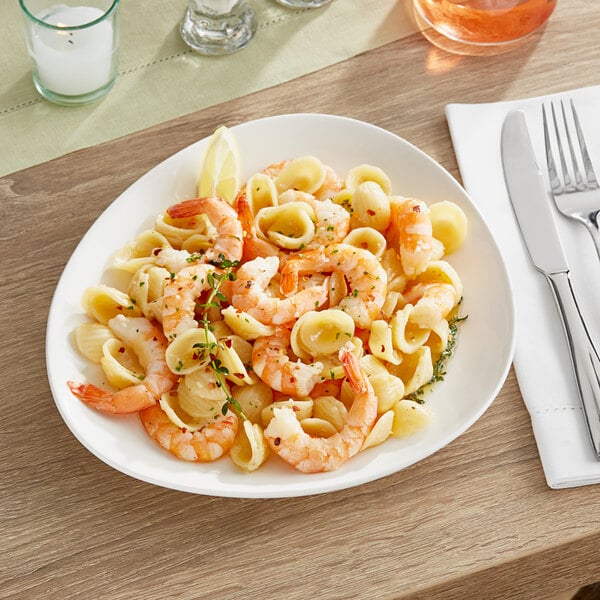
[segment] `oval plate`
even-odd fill
[[[498,393],[508,373],[514,349],[514,320],[512,296],[506,268],[489,228],[458,182],[430,157],[400,137],[372,125],[344,117],[314,114],[293,114],[260,119],[231,128],[239,144],[244,178],[272,163],[307,154],[315,155],[343,175],[352,167],[366,162],[383,168],[390,177],[394,194],[417,197],[429,203],[449,199],[462,207],[468,217],[469,231],[465,246],[448,258],[463,280],[465,297],[460,313],[469,317],[461,326],[455,352],[448,364],[446,378],[425,395],[426,406],[434,415],[430,427],[407,439],[391,439],[356,456],[335,472],[307,475],[297,472],[274,456],[254,474],[241,473],[227,457],[210,464],[189,463],[176,459],[147,436],[137,415],[109,416],[90,409],[70,393],[65,381],[102,381],[99,369],[86,363],[74,347],[73,332],[78,324],[87,320],[79,302],[84,288],[100,283],[117,284],[119,275],[107,270],[112,255],[140,232],[153,227],[154,217],[175,202],[194,196],[196,177],[208,138],[193,144],[161,163],[133,184],[109,206],[86,233],[67,264],[56,289],[48,319],[46,349],[47,370],[52,392],[61,416],[76,438],[98,458],[121,472],[150,483],[187,492],[219,496],[264,498],[308,495],[344,489],[390,475],[429,456],[459,436],[483,414]]]

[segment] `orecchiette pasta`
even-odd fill
[[[290,250],[295,250],[307,246],[312,240],[315,234],[314,213],[313,208],[303,202],[291,202],[279,206],[264,208],[258,211],[255,221],[258,235],[263,239],[271,242],[280,248]]]
[[[273,179],[266,174],[262,173],[256,173],[246,182],[246,196],[253,215],[255,215],[263,208],[274,207],[278,205],[278,193]]]
[[[386,230],[390,223],[391,210],[389,197],[382,189],[379,184],[372,181],[366,181],[357,186],[353,193],[351,222],[352,228],[369,227],[377,231],[382,232]]]
[[[325,181],[326,173],[323,163],[318,158],[311,156],[306,156],[292,160],[287,164],[283,168],[275,180],[276,187],[279,193],[283,192],[289,189],[297,190],[311,194],[317,191]]]
[[[355,328],[354,320],[346,313],[338,309],[329,309],[321,311],[310,311],[301,316],[294,324],[291,334],[291,346],[297,356],[304,359],[311,357],[319,357],[337,354],[341,347],[353,337]]]
[[[82,295],[81,303],[88,315],[105,325],[114,317],[120,314],[132,317],[137,317],[141,315],[141,311],[129,295],[115,288],[104,285],[100,285],[87,288]]]
[[[379,186],[387,195],[391,194],[391,182],[388,175],[380,168],[376,166],[365,164],[354,167],[350,170],[345,179],[347,189],[356,190],[363,182],[373,182],[379,185]]]
[[[238,191],[234,207],[219,198],[195,198],[171,206],[155,217],[154,230],[144,231],[115,255],[113,264],[128,281],[122,289],[101,284],[85,289],[81,304],[92,321],[77,326],[73,341],[84,358],[101,367],[113,391],[99,390],[93,385],[68,384],[75,395],[97,408],[111,412],[138,412],[147,434],[179,458],[196,461],[215,460],[227,452],[238,469],[253,473],[274,454],[304,472],[333,470],[359,451],[385,443],[388,438],[412,436],[429,423],[432,414],[416,401],[417,395],[443,371],[439,368],[454,347],[455,321],[463,290],[459,274],[441,255],[457,251],[466,239],[467,216],[454,202],[440,201],[428,207],[421,201],[392,195],[391,179],[380,167],[364,164],[351,168],[343,178],[313,155],[280,161],[250,176]]]

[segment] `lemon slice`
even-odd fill
[[[227,127],[221,126],[213,134],[210,140],[201,166],[197,183],[197,196],[202,197],[210,197],[219,196],[232,205],[240,186],[241,171],[239,150],[236,139]]]

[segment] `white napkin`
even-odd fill
[[[546,173],[541,105],[543,101],[573,98],[596,171],[600,178],[600,85],[552,95],[515,101],[484,104],[448,104],[446,114],[464,186],[494,232],[510,274],[515,302],[517,335],[514,366],[524,400],[531,417],[533,429],[547,483],[552,489],[600,483],[600,462],[595,459],[579,401],[565,337],[549,287],[544,277],[533,268],[518,229],[505,185],[500,152],[501,128],[505,117],[512,108],[524,110],[540,168]],[[587,229],[557,213],[549,194],[548,200],[551,205],[571,270],[573,285],[591,335],[600,350],[600,262]]]

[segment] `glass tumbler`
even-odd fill
[[[487,46],[507,44],[523,39],[538,29],[548,20],[556,5],[557,0],[413,0],[415,8],[420,17],[436,31],[451,40],[468,44]]]
[[[194,50],[203,54],[211,55],[228,54],[244,48],[255,34],[257,25],[254,13],[245,0],[191,0],[180,26],[180,34],[185,43]]]
[[[277,0],[278,4],[291,8],[317,8],[325,5],[331,2],[333,0]]]
[[[55,103],[65,105],[79,105],[94,101],[106,94],[115,83],[117,75],[119,40],[119,0],[83,0],[85,5],[81,5],[81,0],[19,0],[25,22],[27,45],[32,65],[32,76],[35,87],[43,97]]]

